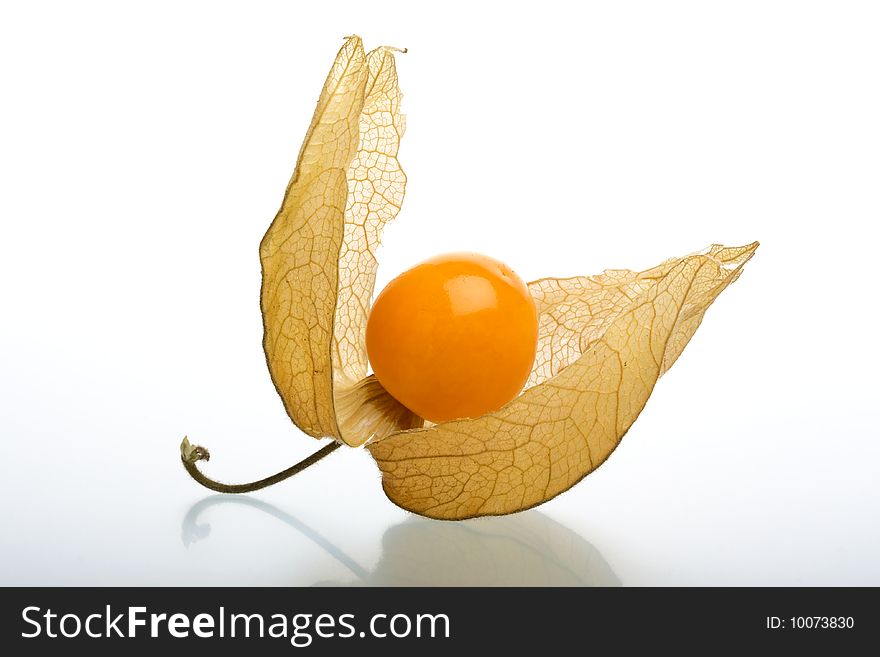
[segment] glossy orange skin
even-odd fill
[[[376,299],[368,319],[366,342],[369,359],[377,379],[392,396],[418,415],[433,422],[479,416],[498,409],[517,395],[527,380],[535,358],[537,341],[537,312],[526,285],[509,267],[489,257],[471,253],[456,253],[435,257],[408,270],[389,283]]]

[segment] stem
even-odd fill
[[[206,461],[210,460],[210,453],[206,448],[197,445],[193,446],[185,436],[181,444],[181,461],[188,474],[197,482],[208,489],[219,492],[236,494],[252,492],[280,482],[298,473],[314,464],[340,447],[341,443],[333,441],[305,459],[282,471],[260,480],[244,484],[226,484],[213,480],[201,473],[196,465],[197,462],[202,460]]]

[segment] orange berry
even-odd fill
[[[406,271],[390,282],[378,296],[369,316],[366,334],[368,356],[377,379],[388,392],[406,407],[427,420],[438,422],[459,418],[476,417],[498,409],[517,395],[527,380],[535,357],[537,341],[537,313],[527,287],[511,269],[497,260],[477,254],[455,253],[432,258]]]

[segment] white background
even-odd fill
[[[552,3],[525,4],[380,2],[151,2],[3,3],[0,20],[0,584],[87,584],[542,583],[622,583],[626,585],[880,585],[880,444],[877,426],[877,222],[880,217],[880,13],[875,2]],[[424,257],[451,250],[475,250],[503,259],[524,278],[597,273],[607,267],[643,268],[716,242],[737,245],[759,239],[763,244],[739,281],[717,300],[694,339],[609,462],[565,494],[530,513],[460,524],[416,521],[385,499],[375,465],[363,450],[342,450],[295,479],[253,496],[257,503],[201,502],[209,494],[184,476],[176,451],[184,433],[212,448],[211,475],[241,482],[285,467],[319,446],[291,425],[270,382],[261,348],[258,243],[280,202],[323,79],[345,34],[360,33],[368,47],[384,44],[410,48],[398,61],[408,126],[400,157],[410,180],[403,212],[388,229],[380,257],[380,285]]]

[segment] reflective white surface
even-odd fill
[[[337,3],[303,9],[292,4],[156,3],[139,8],[85,1],[0,8],[0,60],[4,61],[0,118],[0,584],[145,584],[323,585],[330,584],[880,585],[880,432],[877,427],[876,250],[880,213],[879,11],[872,3],[742,2],[722,9],[703,3],[463,6],[436,13],[412,3]],[[257,245],[278,205],[328,66],[343,36],[354,30],[370,45],[387,43],[411,48],[399,61],[408,129],[400,156],[410,181],[403,212],[387,231],[380,257],[380,287],[401,270],[436,253],[473,249],[506,261],[525,279],[599,272],[606,267],[643,268],[714,242],[763,244],[739,281],[721,296],[678,363],[659,383],[644,412],[608,462],[568,492],[535,510],[507,517],[447,524],[414,518],[388,502],[368,453],[342,449],[295,479],[247,498],[220,499],[186,478],[176,451],[184,433],[213,451],[206,473],[240,482],[283,468],[319,447],[290,425],[269,379],[261,349]]]

